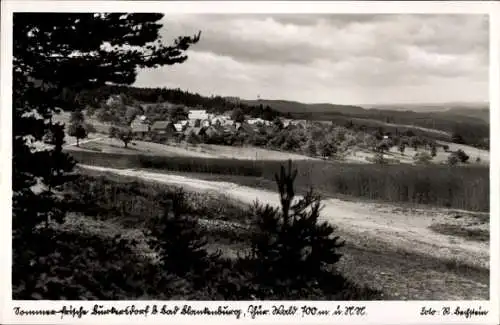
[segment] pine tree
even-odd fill
[[[279,174],[275,175],[281,202],[281,209],[274,208],[268,205],[264,206],[256,203],[253,210],[257,221],[257,229],[252,240],[252,250],[249,254],[241,259],[246,263],[253,263],[255,280],[265,288],[269,288],[276,294],[284,295],[289,290],[308,290],[312,287],[317,289],[316,281],[332,270],[333,265],[339,261],[341,257],[339,250],[343,245],[338,236],[334,236],[335,228],[326,222],[319,223],[321,204],[320,197],[311,190],[307,192],[302,199],[294,201],[295,196],[294,183],[298,170],[292,170],[292,164],[289,160],[287,171],[283,165]]]
[[[15,13],[13,17],[13,138],[12,177],[13,199],[13,272],[16,276],[12,283],[31,293],[35,287],[29,276],[34,270],[31,263],[33,252],[38,251],[35,228],[43,221],[64,219],[65,208],[57,191],[72,171],[74,161],[62,151],[64,135],[63,126],[52,124],[52,116],[59,111],[56,107],[64,109],[83,109],[81,101],[69,100],[70,94],[100,87],[110,82],[115,84],[130,85],[135,81],[138,67],[151,68],[185,62],[187,58],[184,51],[199,40],[199,34],[193,37],[180,37],[171,45],[164,45],[159,36],[161,14],[85,13]],[[42,141],[49,133],[53,134],[55,145],[53,149],[41,150],[34,145],[32,141]],[[101,47],[107,42],[116,47],[108,48]],[[67,89],[65,97],[61,95]],[[46,246],[44,251],[51,251]]]

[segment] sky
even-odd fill
[[[169,42],[181,35],[193,35],[201,30],[201,40],[187,51],[188,60],[181,64],[154,69],[140,70],[135,86],[179,88],[204,95],[236,96],[247,99],[277,99],[299,101],[307,103],[327,103],[360,105],[402,103],[488,102],[489,35],[487,15],[399,14],[380,15],[362,14],[313,15],[309,14],[178,14],[165,15],[160,33],[165,41]]]

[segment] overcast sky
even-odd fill
[[[202,30],[201,40],[188,51],[189,58],[185,63],[154,70],[140,71],[136,86],[180,88],[205,95],[237,96],[248,99],[260,98],[295,100],[305,102],[326,102],[342,104],[418,103],[467,101],[478,102],[488,101],[488,59],[489,51],[488,18],[484,15],[302,15],[281,14],[256,15],[189,14],[185,15],[165,15],[162,36],[167,40],[183,35],[191,35]]]

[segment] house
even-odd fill
[[[120,95],[111,95],[106,101],[106,105],[109,106],[114,105],[112,104],[117,104],[122,102],[122,99]]]
[[[254,119],[250,119],[246,122],[251,125],[255,125],[259,124],[264,125],[266,121],[261,118],[252,118]]]
[[[175,133],[176,131],[176,127],[175,129],[174,124],[169,121],[155,121],[151,126],[150,131],[157,134],[166,134],[166,135]]]
[[[130,126],[133,133],[139,135],[144,136],[150,131],[150,127],[146,118],[146,116],[142,115],[143,116],[138,116],[131,122]]]
[[[191,120],[205,120],[209,118],[208,114],[207,114],[206,110],[190,110],[188,114],[188,119]]]

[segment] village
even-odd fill
[[[300,120],[281,118],[276,119],[272,121],[263,119],[259,117],[255,118],[248,115],[243,115],[239,118],[234,118],[234,110],[229,110],[222,113],[213,113],[199,107],[193,108],[183,105],[173,104],[168,102],[164,102],[159,104],[140,104],[142,114],[136,115],[129,125],[133,138],[153,141],[155,139],[162,138],[160,139],[175,137],[180,138],[187,137],[191,135],[213,137],[218,135],[222,136],[233,135],[240,133],[249,134],[257,133],[263,128],[271,128],[279,123],[280,129],[306,128],[307,124],[307,120]],[[154,105],[161,108],[166,111],[180,109],[184,111],[185,118],[168,118],[159,120],[150,117],[153,114],[148,114],[150,109]],[[110,105],[117,98],[110,98],[106,104]]]

